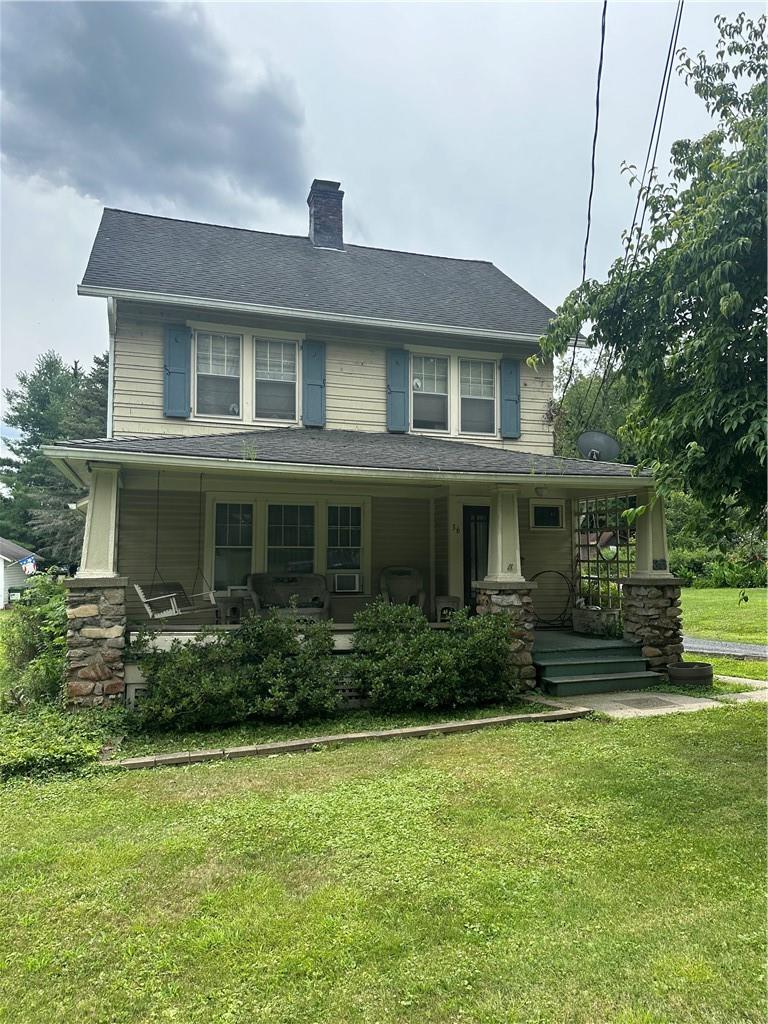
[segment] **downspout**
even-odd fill
[[[115,344],[116,332],[116,321],[117,311],[115,298],[110,295],[107,299],[108,324],[109,334],[108,382],[106,438],[113,438],[114,391]]]

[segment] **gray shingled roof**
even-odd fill
[[[460,473],[497,473],[501,475],[529,476],[533,473],[551,476],[628,477],[636,473],[636,467],[622,464],[544,456],[422,436],[356,431],[280,428],[271,430],[197,436],[146,436],[126,438],[64,441],[54,445],[71,449],[148,454],[196,458],[240,460],[249,462],[282,463],[302,465]]]
[[[0,557],[5,560],[14,562],[32,556],[38,559],[41,557],[33,552],[10,540],[0,537]]]
[[[151,216],[106,208],[100,224],[82,284],[87,287],[147,292],[375,319],[541,336],[554,313],[489,262],[455,259],[351,245],[340,251],[315,248],[306,237],[276,234]]]

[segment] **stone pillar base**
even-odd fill
[[[472,587],[477,593],[477,614],[503,614],[508,616],[512,641],[512,651],[511,660],[522,689],[533,689],[536,685],[536,673],[532,655],[534,636],[534,617],[531,593],[536,588],[536,584],[529,581],[503,581],[484,580],[472,582]]]
[[[624,639],[629,642],[640,644],[642,654],[648,661],[653,670],[663,672],[671,665],[679,663],[683,652],[680,600],[681,586],[685,581],[674,577],[669,576],[657,578],[632,577],[619,581],[622,585],[622,608],[624,627]]]
[[[67,637],[66,702],[68,709],[82,707],[109,706],[123,699],[125,688],[124,654],[126,627],[125,592],[127,577],[77,578],[66,579],[68,628]]]

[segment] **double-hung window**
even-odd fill
[[[460,376],[460,401],[461,433],[472,433],[495,434],[496,430],[496,364],[492,361],[461,359],[459,372]]]
[[[356,570],[361,568],[362,508],[358,505],[339,505],[329,504],[327,510],[328,519],[327,548],[327,570]]]
[[[415,429],[448,431],[448,388],[449,380],[448,359],[442,357],[412,356],[412,393],[413,425]]]
[[[196,415],[240,416],[241,370],[241,340],[240,336],[203,332],[198,332],[196,339]]]
[[[297,345],[293,342],[254,340],[255,361],[255,395],[254,418],[260,418],[286,420],[296,420],[297,363]]]
[[[242,586],[246,584],[248,575],[251,571],[253,534],[253,504],[218,502],[215,507],[214,585],[214,589],[223,590],[230,586]]]
[[[277,504],[269,504],[267,514],[267,571],[274,573],[313,573],[315,558],[315,509],[313,505]]]

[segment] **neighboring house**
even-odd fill
[[[554,457],[549,409],[553,393],[551,362],[530,363],[553,312],[490,263],[345,244],[339,183],[316,180],[309,191],[309,236],[289,236],[105,209],[79,293],[106,299],[110,340],[108,437],[59,443],[45,450],[67,476],[91,491],[82,557],[75,589],[126,582],[128,619],[147,617],[133,584],[155,593],[169,580],[189,593],[214,590],[224,616],[242,599],[249,574],[316,574],[323,577],[334,622],[350,623],[356,610],[380,593],[383,569],[399,565],[417,571],[426,613],[434,619],[443,596],[484,606],[504,592],[533,595],[533,609],[544,617],[561,598],[562,581],[536,575],[551,569],[572,575],[575,554],[574,501],[581,498],[653,494],[653,480],[628,466]],[[663,511],[659,501],[638,530],[637,567],[647,580],[667,577]],[[212,621],[213,607],[203,599],[198,612],[165,621],[175,626]]]
[[[24,572],[20,563],[26,559],[33,558],[39,566],[42,559],[33,552],[5,538],[0,538],[0,607],[5,608],[10,604],[14,594],[30,585],[32,577]]]

